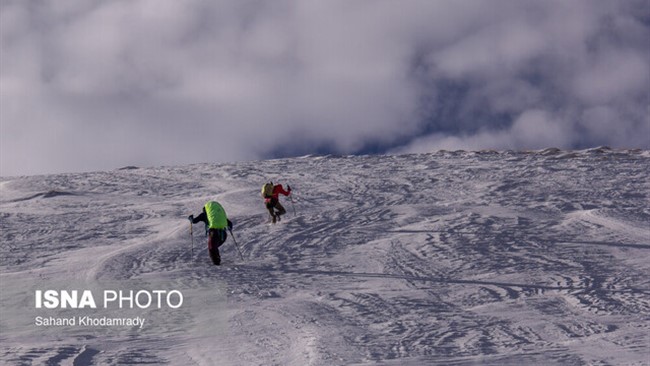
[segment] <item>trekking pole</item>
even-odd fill
[[[194,243],[193,238],[193,225],[191,221],[190,222],[190,232],[192,245],[191,248],[192,259],[193,257],[193,241]]]
[[[293,195],[289,195],[289,199],[292,204],[293,214],[294,212],[294,217],[296,216],[296,212],[294,202],[292,196]]]
[[[240,255],[240,257],[242,260],[242,261],[244,260],[243,257],[242,253],[236,241],[234,234],[233,234],[231,229],[230,228],[228,229],[233,239],[233,241]]]

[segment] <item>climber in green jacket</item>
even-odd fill
[[[220,265],[221,259],[218,248],[224,243],[227,238],[227,233],[225,229],[232,230],[233,224],[227,217],[226,213],[222,206],[217,202],[213,201],[209,201],[204,205],[202,213],[195,217],[192,215],[188,216],[189,221],[193,224],[203,221],[206,225],[208,237],[208,251],[212,262],[216,265]]]

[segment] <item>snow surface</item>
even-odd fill
[[[141,168],[129,167],[117,171],[8,178],[0,178],[1,276],[0,361],[4,364],[114,365],[119,364],[225,365],[333,365],[366,364],[395,365],[555,364],[590,365],[650,364],[650,155],[647,151],[598,149],[569,152],[552,149],[533,152],[442,152],[418,155],[348,157],[313,157],[230,164],[202,164],[178,167]],[[35,309],[34,290],[61,289],[181,290],[185,300],[181,308],[113,310],[110,315],[146,317],[144,327],[36,327],[36,315],[108,315],[108,309]],[[187,216],[198,213],[207,199],[221,202],[235,225],[234,234],[244,257],[241,261],[231,236],[221,249],[224,266],[214,267],[208,258],[202,225],[194,225],[194,257]],[[268,179],[293,186],[294,202],[281,198],[289,213],[281,223],[270,226],[258,190]]]

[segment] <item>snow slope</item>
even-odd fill
[[[179,167],[131,168],[107,172],[4,178],[0,181],[1,272],[0,362],[13,365],[48,364],[86,365],[137,364],[206,365],[333,365],[366,364],[395,365],[555,364],[588,365],[650,364],[650,156],[649,152],[599,149],[570,152],[552,149],[533,152],[442,152],[418,155],[350,157],[312,157],[232,164],[203,164]],[[107,315],[109,310],[77,309],[34,309],[35,289],[152,290],[157,288],[182,291],[185,301],[180,309],[128,309],[109,312],[113,316],[141,316],[147,319],[143,328],[35,326],[36,315]],[[187,215],[197,213],[210,198],[222,203],[235,225],[234,234],[245,258],[241,260],[231,237],[221,249],[224,266],[213,266],[208,257],[201,225],[194,225],[194,257]],[[270,226],[259,195],[260,186],[268,179],[293,186],[295,203],[282,199],[289,213],[281,223]]]

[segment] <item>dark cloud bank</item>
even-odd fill
[[[314,153],[420,152],[441,149],[495,149],[580,148],[599,145],[650,148],[650,3],[646,1],[549,0],[545,1],[500,0],[372,1],[163,1],[156,0],[104,1],[4,1],[0,2],[0,69],[1,175],[110,169],[126,165],[154,165],[251,159]]]

